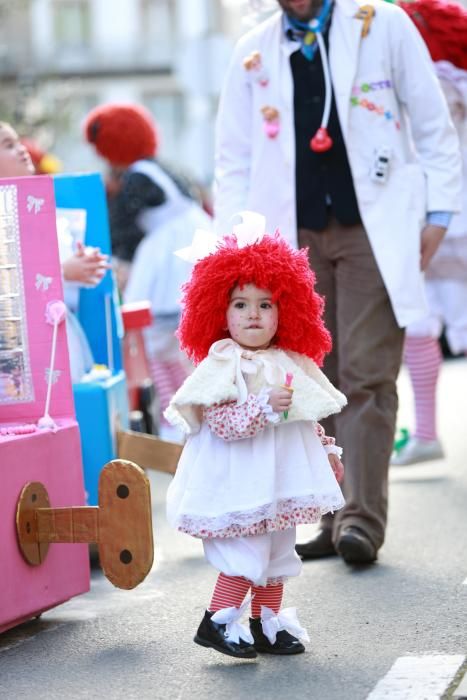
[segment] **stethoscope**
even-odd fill
[[[323,69],[325,88],[325,96],[324,107],[321,124],[315,134],[310,140],[310,148],[313,152],[322,153],[332,149],[333,141],[328,132],[328,125],[330,116],[332,96],[332,86],[329,63],[328,57],[324,40],[321,32],[319,29],[319,21],[313,18],[308,25],[315,34],[321,58]]]
[[[320,54],[322,63],[325,87],[325,93],[324,108],[320,126],[313,137],[310,139],[309,146],[312,151],[318,153],[322,153],[331,149],[333,142],[328,132],[328,126],[330,115],[332,99],[332,86],[328,56],[322,33],[323,24],[319,17],[311,20],[307,23],[295,21],[302,31],[311,31],[315,36]],[[324,7],[322,11],[321,16],[328,13],[333,0],[325,0]]]

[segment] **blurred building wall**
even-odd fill
[[[0,0],[0,119],[10,119],[24,132],[35,135],[43,145],[60,157],[68,171],[103,167],[90,148],[82,142],[80,128],[84,116],[96,104],[112,101],[141,102],[152,111],[161,128],[161,157],[176,166],[191,172],[206,183],[212,176],[214,119],[221,82],[234,40],[245,28],[240,21],[245,4],[240,0],[13,0]]]
[[[23,132],[35,135],[44,146],[49,147],[60,157],[68,171],[103,167],[90,148],[82,142],[80,128],[84,116],[96,104],[112,101],[141,102],[152,111],[162,131],[160,156],[174,166],[191,172],[206,184],[212,179],[214,123],[219,90],[234,40],[248,28],[249,0],[0,0],[0,119],[12,120]],[[275,0],[261,0],[257,5],[267,12],[276,5]]]

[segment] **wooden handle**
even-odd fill
[[[131,462],[122,460],[115,460],[102,469],[99,481],[99,557],[102,568],[108,579],[119,588],[130,589],[138,585],[150,571],[153,561],[152,513],[149,481],[141,468]]]
[[[50,543],[97,543],[101,566],[108,579],[117,587],[130,589],[138,585],[150,571],[153,561],[152,513],[149,481],[141,468],[129,461],[115,460],[103,467],[99,481],[99,507],[79,507],[51,508],[46,488],[40,482],[30,482],[23,487],[17,506],[16,522],[19,546],[24,557],[29,564],[36,566],[45,562]]]

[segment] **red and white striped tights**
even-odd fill
[[[163,415],[164,410],[168,407],[170,401],[175,393],[188,376],[188,372],[180,361],[161,361],[150,358],[149,363],[151,377],[158,393],[160,405],[160,419],[162,424],[168,425]]]
[[[256,586],[250,581],[242,577],[233,577],[220,573],[218,577],[211,602],[209,606],[209,611],[214,612],[224,608],[233,607],[239,608],[243,602],[245,597],[251,588],[252,598],[251,606],[252,618],[259,618],[261,614],[261,605],[265,606],[271,609],[277,614],[280,610],[283,593],[283,583],[276,583],[265,586]]]
[[[416,430],[414,436],[422,440],[431,441],[437,439],[436,418],[436,388],[442,360],[441,350],[438,340],[430,337],[406,337],[404,348],[404,360],[409,372],[414,394]]]

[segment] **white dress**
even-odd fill
[[[271,376],[271,362],[266,369],[256,361],[256,374],[242,374],[248,390],[248,400],[261,407],[268,420],[266,426],[253,436],[227,441],[216,435],[204,419],[199,432],[189,435],[167,496],[167,513],[169,522],[179,530],[200,538],[227,538],[268,533],[318,521],[322,514],[335,511],[345,505],[342,493],[329,464],[328,452],[340,450],[325,448],[315,431],[316,423],[302,420],[289,421],[273,413],[267,401],[269,389],[282,383]],[[284,375],[282,367],[275,367],[276,379]]]

